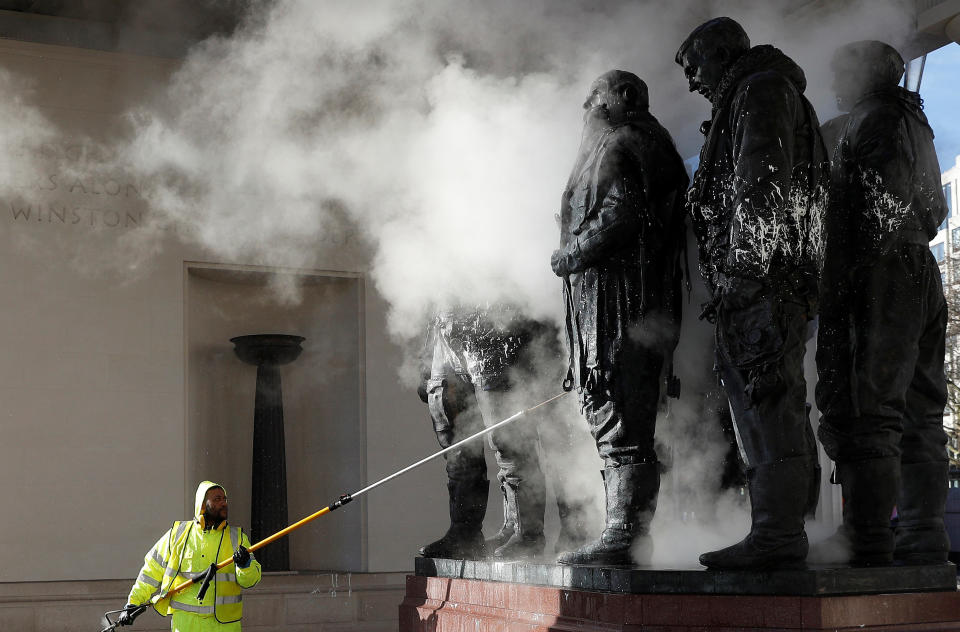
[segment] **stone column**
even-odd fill
[[[281,379],[278,367],[293,361],[301,354],[304,337],[282,334],[257,334],[232,338],[237,356],[245,363],[257,366],[257,373],[254,418],[251,513],[251,538],[254,543],[288,526],[288,516],[284,426]],[[264,571],[285,571],[290,569],[288,538],[283,538],[255,552]]]

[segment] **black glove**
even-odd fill
[[[240,568],[247,568],[250,564],[251,558],[251,554],[244,546],[240,545],[234,553],[233,558],[235,565]]]
[[[120,614],[115,625],[120,626],[132,625],[134,621],[132,614],[139,606],[129,603],[125,605],[124,610]]]

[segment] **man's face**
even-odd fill
[[[710,101],[718,88],[725,70],[726,56],[720,48],[712,54],[705,53],[703,45],[699,41],[695,41],[681,54],[681,64],[688,82],[690,91],[699,93]]]
[[[588,111],[600,106],[607,104],[608,87],[605,81],[598,80],[593,82],[590,88],[590,92],[583,104],[583,110]]]
[[[863,94],[868,91],[869,82],[866,69],[851,56],[845,55],[838,55],[832,62],[831,67],[833,74],[832,88],[835,94],[836,101],[839,111],[848,112]]]
[[[204,503],[204,514],[207,519],[218,523],[227,519],[228,511],[227,499],[223,489],[216,487],[209,489],[206,493]]]

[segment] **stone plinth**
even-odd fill
[[[960,631],[960,595],[957,591],[954,565],[876,569],[820,569],[759,573],[760,578],[747,580],[743,575],[696,570],[661,570],[622,568],[572,567],[538,564],[418,560],[416,576],[408,576],[406,596],[400,608],[400,632],[486,631],[509,632],[536,632],[554,630],[675,632],[752,630],[761,631],[811,630]],[[737,581],[752,594],[732,594]],[[902,593],[911,579],[924,585]],[[532,580],[520,584],[518,577]],[[467,577],[487,574],[486,578]]]
[[[415,571],[418,576],[484,580],[602,592],[669,594],[769,595],[805,596],[935,591],[954,591],[957,586],[956,567],[952,564],[863,568],[810,566],[807,570],[755,571],[712,571],[701,569],[662,569],[631,567],[565,566],[549,563],[475,561],[416,558]]]

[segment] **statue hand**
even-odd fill
[[[418,382],[417,392],[418,396],[423,403],[428,403],[428,386],[431,376],[431,367],[428,363],[423,363],[420,368],[419,383]]]
[[[718,315],[717,311],[720,303],[720,296],[719,294],[711,300],[701,304],[701,312],[698,317],[699,320],[705,320],[711,324],[716,324]]]
[[[566,256],[563,251],[558,249],[553,252],[551,258],[551,268],[556,275],[561,277],[565,276],[569,273],[566,267]]]
[[[579,252],[576,248],[576,244],[574,244],[575,249],[572,253],[566,248],[555,250],[551,257],[551,266],[555,274],[562,277],[581,271],[581,267],[578,256]]]

